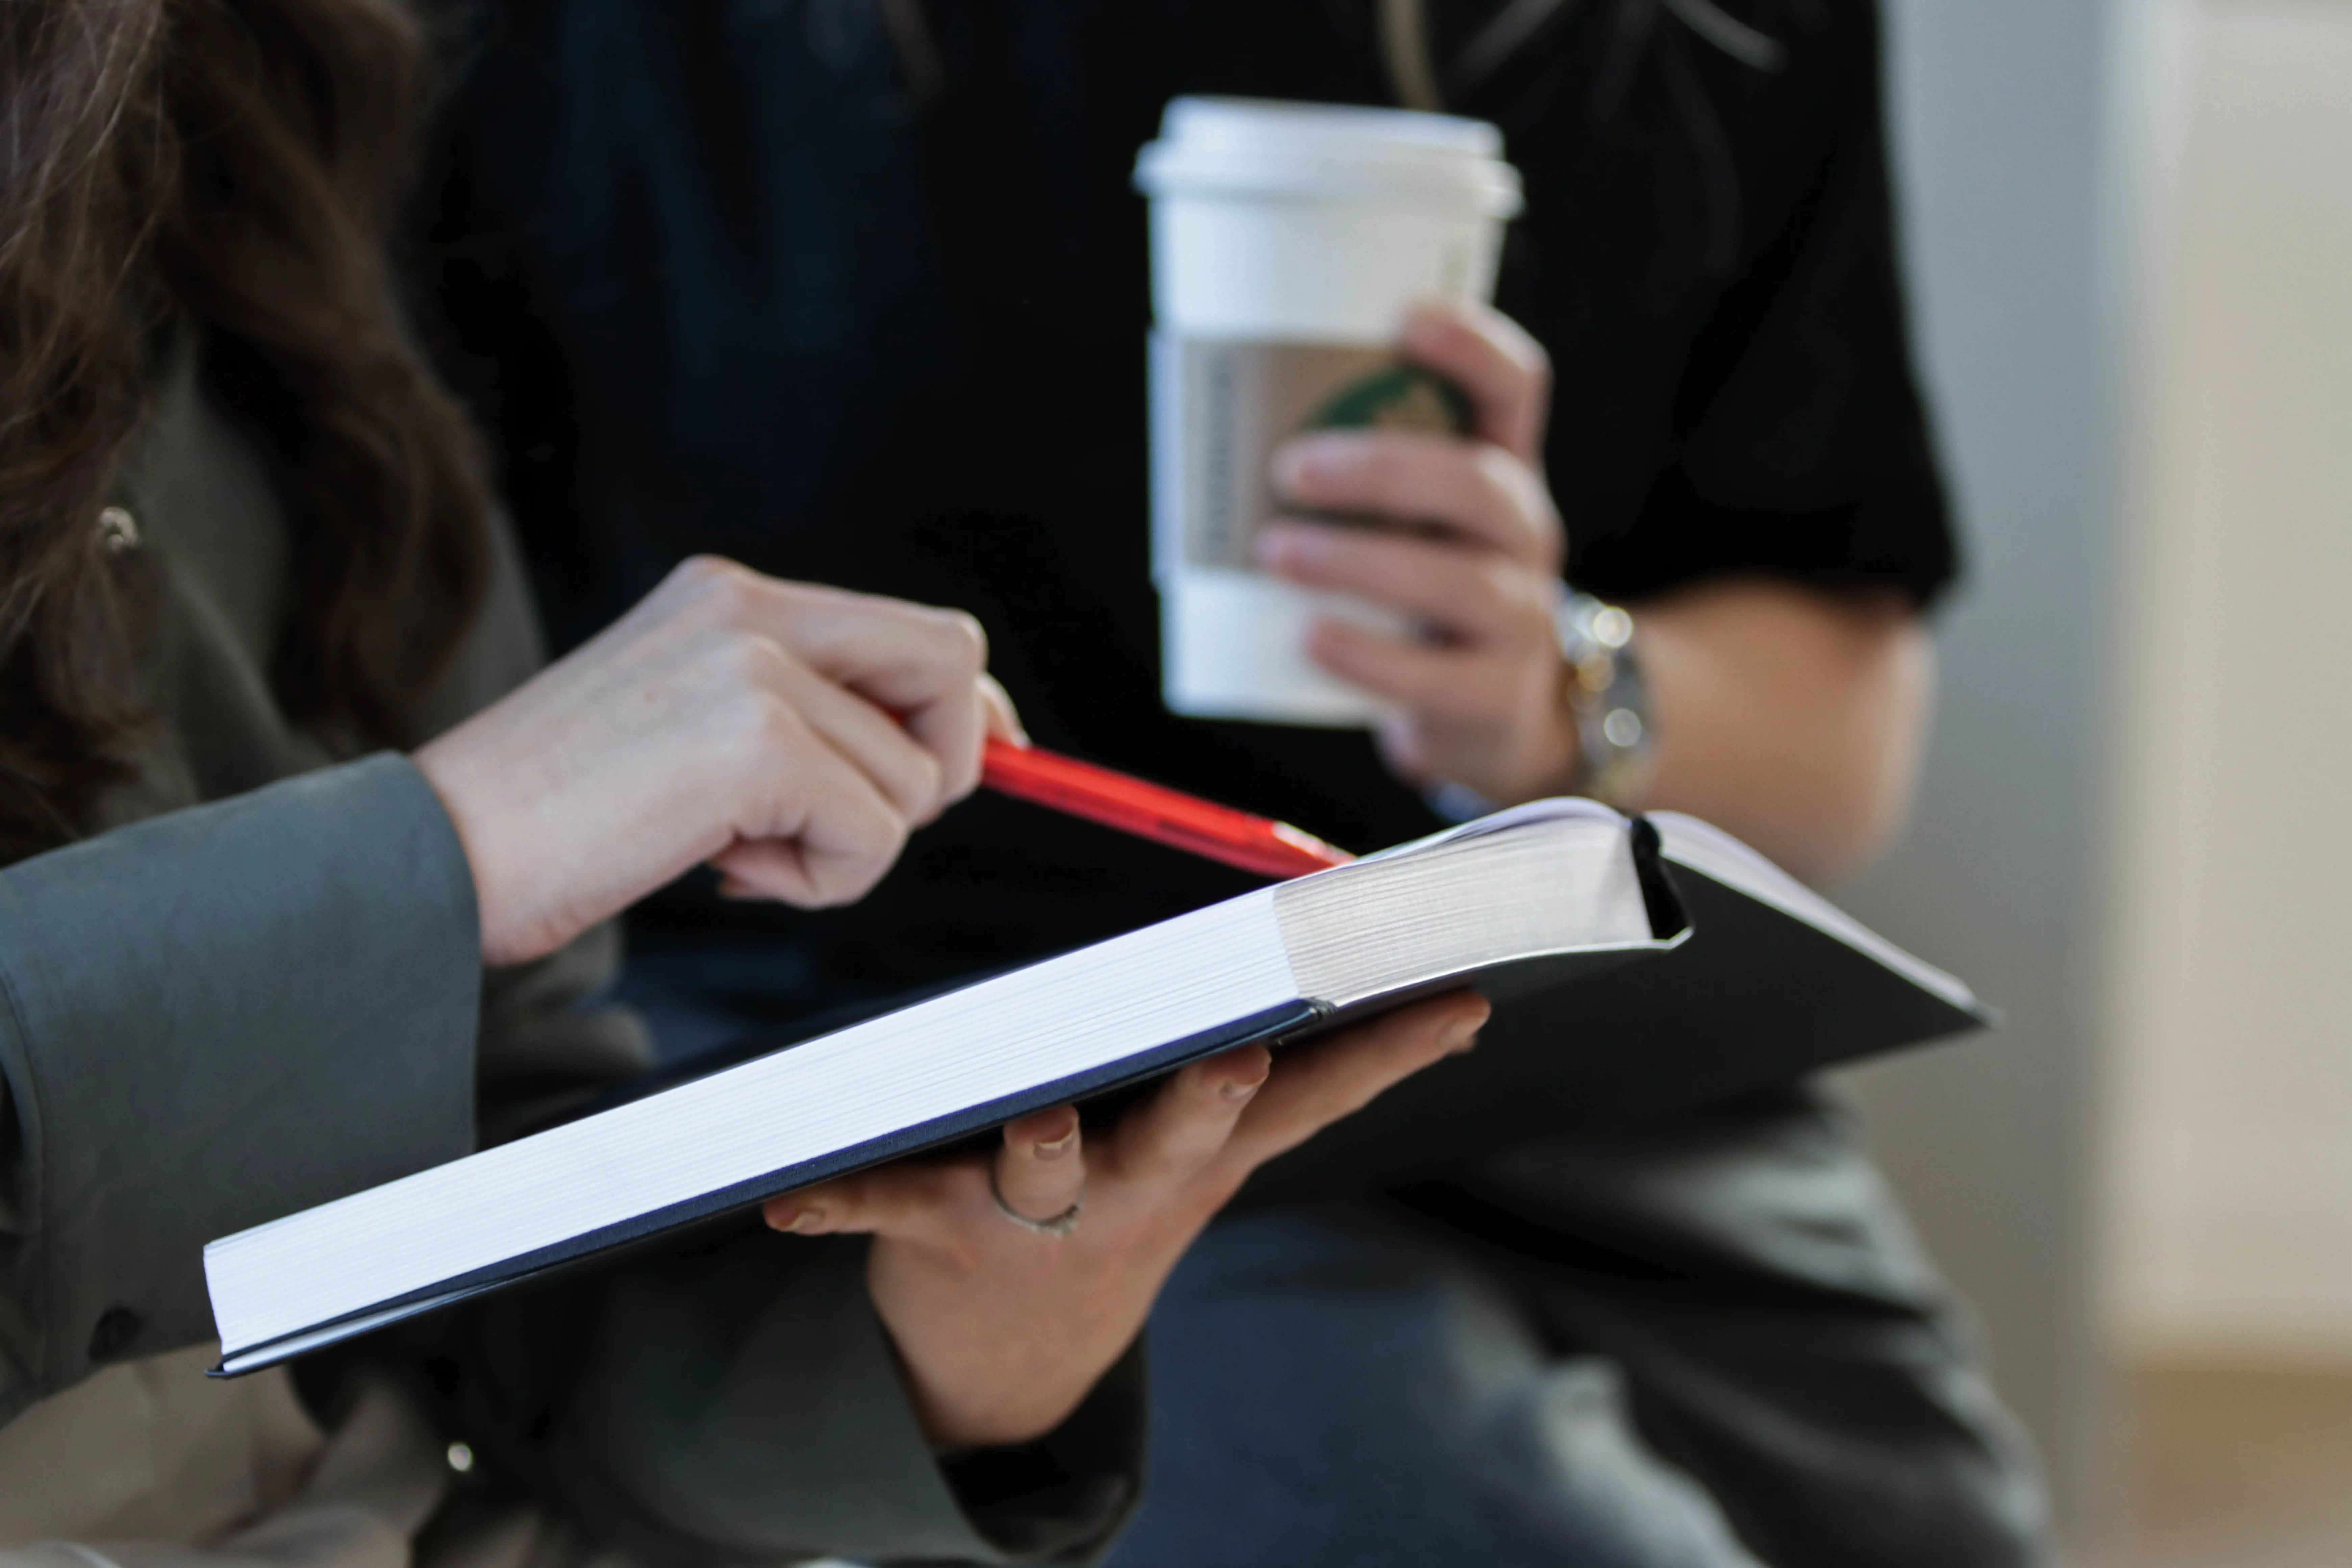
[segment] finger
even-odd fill
[[[805,908],[821,908],[853,901],[868,890],[892,865],[905,844],[910,825],[866,775],[808,727],[803,715],[779,700],[767,740],[751,766],[769,784],[769,805],[739,824],[737,839],[710,858],[738,891],[772,899]]]
[[[1003,1146],[993,1154],[999,1193],[1007,1207],[1028,1219],[1045,1221],[1066,1213],[1083,1198],[1087,1176],[1078,1115],[1073,1107],[1062,1106],[1016,1120],[1003,1129]]]
[[[1098,1162],[1111,1179],[1146,1183],[1181,1182],[1203,1167],[1222,1151],[1242,1114],[1267,1080],[1272,1057],[1264,1046],[1247,1046],[1186,1066],[1160,1086],[1150,1101],[1122,1121]]]
[[[934,696],[911,700],[898,706],[901,721],[912,736],[938,759],[940,765],[940,793],[936,810],[966,797],[978,786],[982,764],[982,744],[991,731],[992,717],[987,697],[976,677],[960,686],[951,682],[942,686]],[[984,658],[984,647],[975,640],[975,647]],[[977,623],[971,625],[977,640]]]
[[[977,783],[988,715],[980,682],[986,668],[987,640],[977,620],[962,613],[810,585],[777,584],[789,647],[814,668],[889,710],[940,763],[939,806],[967,795]]]
[[[1513,717],[1524,688],[1517,661],[1508,648],[1490,646],[1451,647],[1404,639],[1337,619],[1323,619],[1312,626],[1306,646],[1315,663],[1340,679],[1403,705],[1426,717],[1458,723],[1496,723]]]
[[[1010,696],[993,676],[983,674],[978,680],[988,735],[1024,747],[1031,743]]]
[[[1284,520],[1260,530],[1255,545],[1258,562],[1279,575],[1304,585],[1344,591],[1400,610],[1465,642],[1493,641],[1535,624],[1549,627],[1549,604],[1558,586],[1555,579],[1526,570],[1494,552],[1375,531]]]
[[[1356,1111],[1394,1084],[1449,1055],[1468,1049],[1492,1010],[1485,998],[1473,992],[1455,992],[1413,1005],[1317,1041],[1289,1048],[1234,1131],[1224,1158],[1249,1169],[1301,1142],[1327,1125]]]
[[[722,624],[773,638],[816,671],[850,689],[898,719],[940,764],[940,805],[969,791],[977,778],[985,717],[977,682],[986,665],[986,637],[976,621],[962,613],[812,584],[782,582],[717,558],[697,558],[679,568],[656,594]]]
[[[786,654],[772,680],[778,694],[794,706],[809,727],[873,783],[878,792],[911,824],[928,823],[942,807],[942,768],[939,759],[898,720],[863,697]]]
[[[730,899],[772,900],[807,910],[835,908],[856,902],[887,872],[906,841],[906,824],[894,816],[895,831],[887,831],[878,820],[862,838],[854,838],[837,819],[832,826],[834,834],[822,838],[770,838],[743,840],[713,857],[709,863],[722,874],[722,889]]]
[[[774,638],[808,664],[873,696],[893,710],[946,689],[970,686],[985,668],[986,639],[975,619],[960,612],[821,585],[775,579],[720,559],[705,557],[688,563],[673,574],[709,603],[709,613],[729,625]]]
[[[1278,450],[1272,465],[1276,489],[1298,504],[1331,511],[1365,514],[1408,522],[1433,522],[1488,545],[1528,566],[1557,574],[1565,550],[1561,529],[1540,478],[1526,462],[1496,444],[1423,431],[1324,431],[1295,438]]]
[[[1550,384],[1549,358],[1540,344],[1509,318],[1482,304],[1433,303],[1415,310],[1406,321],[1400,344],[1406,358],[1456,383],[1468,396],[1474,408],[1474,430],[1539,472]]]
[[[762,1205],[762,1219],[771,1228],[800,1235],[877,1234],[916,1241],[932,1237],[959,1222],[974,1217],[978,1205],[986,1202],[984,1168],[975,1160],[937,1161],[917,1159],[898,1162],[771,1198]]]

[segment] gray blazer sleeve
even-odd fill
[[[213,1337],[200,1253],[206,1240],[467,1152],[473,1144],[473,1053],[481,972],[473,886],[462,848],[436,795],[406,760],[384,755],[313,773],[234,798],[152,818],[0,870],[0,1420],[118,1358],[142,1356]]]

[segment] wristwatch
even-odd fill
[[[1630,613],[1590,595],[1565,590],[1553,614],[1562,662],[1562,699],[1574,719],[1579,757],[1566,791],[1628,812],[1638,807],[1652,776],[1654,731],[1633,646],[1634,624]],[[1495,811],[1496,804],[1461,784],[1440,781],[1423,793],[1432,811],[1451,821],[1465,822]]]
[[[1579,755],[1570,791],[1621,809],[1632,809],[1639,804],[1652,774],[1655,736],[1634,649],[1634,622],[1630,613],[1586,593],[1566,593],[1555,611],[1555,624],[1564,664],[1563,692],[1577,726]]]

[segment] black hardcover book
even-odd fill
[[[1661,813],[1647,820],[1663,839],[1658,868],[1687,921],[1687,935],[1664,956],[1639,968],[1557,977],[1539,964],[1491,970],[1477,984],[1496,1005],[1475,1052],[1438,1063],[1257,1172],[1235,1204],[1249,1208],[1361,1193],[1550,1138],[1661,1119],[1795,1079],[1821,1068],[1982,1027],[1993,1019],[1962,983],[1889,944],[1727,835],[1696,819]]]
[[[982,1132],[1027,1110],[1118,1091],[1201,1057],[1255,1039],[1279,1046],[1433,991],[1475,984],[1497,1002],[1479,1050],[1432,1069],[1265,1171],[1253,1194],[1316,1194],[1433,1168],[1528,1138],[1721,1098],[1840,1060],[1973,1027],[1984,1016],[1964,985],[1888,944],[1723,834],[1686,817],[1631,821],[1590,802],[1548,800],[1344,867],[1277,885],[951,992],[560,1126],[210,1243],[204,1258],[226,1374],[236,1374],[867,1165]]]

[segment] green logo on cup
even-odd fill
[[[1471,410],[1465,395],[1451,381],[1409,364],[1392,363],[1349,382],[1334,394],[1300,426],[1304,429],[1357,428],[1409,430],[1458,435],[1469,429]]]

